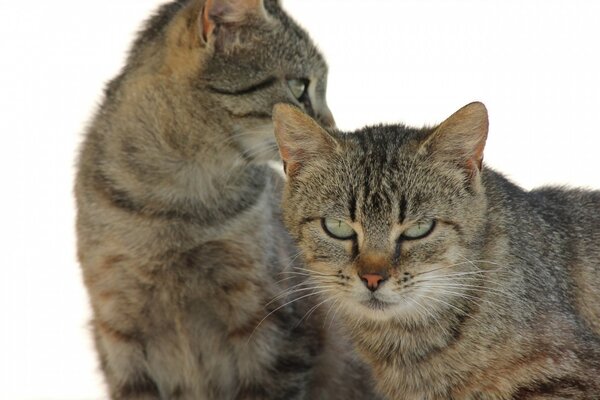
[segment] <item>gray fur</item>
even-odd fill
[[[76,185],[78,254],[93,310],[92,327],[101,367],[112,399],[341,399],[370,397],[368,372],[340,342],[333,326],[329,331],[315,318],[302,319],[314,305],[312,298],[285,304],[293,298],[286,291],[295,284],[302,285],[303,274],[291,274],[298,279],[286,279],[294,266],[295,250],[282,227],[278,207],[281,180],[265,162],[276,158],[271,121],[272,104],[282,101],[300,106],[325,124],[334,123],[325,102],[326,64],[308,37],[282,10],[276,1],[242,0],[179,0],[163,5],[138,36],[122,73],[107,86],[105,98],[87,131],[79,159]],[[288,86],[289,79],[304,79],[310,84],[302,97],[296,99]]]
[[[418,129],[400,125],[378,125],[352,132],[324,131],[292,107],[276,106],[274,117],[278,142],[287,162],[297,164],[287,183],[283,201],[284,221],[305,255],[316,285],[331,288],[323,295],[337,299],[341,317],[361,354],[373,366],[379,389],[391,399],[600,399],[600,191],[551,187],[525,191],[489,167],[478,168],[487,132],[487,112],[479,102],[461,109],[439,127]],[[338,240],[326,234],[321,223],[322,218],[335,218],[350,224],[357,233],[352,240]],[[437,220],[436,228],[422,240],[408,240],[401,235],[415,222]],[[369,291],[358,276],[365,271],[390,276],[375,292]],[[299,143],[311,152],[297,152]]]

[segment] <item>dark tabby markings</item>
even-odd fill
[[[292,386],[287,388],[285,392],[278,398],[281,400],[285,400],[292,399],[303,398],[305,397],[301,397],[302,392],[300,387],[296,386]]]
[[[439,221],[450,226],[460,235],[462,235],[462,231],[459,225],[453,221],[447,220],[441,220]]]
[[[246,118],[267,119],[271,119],[272,115],[266,112],[257,112],[237,113],[229,112],[230,115],[237,118]]]
[[[352,259],[355,260],[357,259],[360,253],[359,245],[358,244],[358,240],[356,236],[354,236],[352,240]]]
[[[134,213],[141,213],[141,207],[135,204],[129,197],[127,193],[116,188],[116,184],[110,179],[97,171],[95,178],[95,182],[96,190],[100,193],[113,205],[117,208]]]
[[[319,217],[306,217],[308,218],[304,218],[300,221],[300,225],[304,225],[310,223],[311,223],[318,220],[320,221],[322,219]]]
[[[105,336],[115,341],[126,342],[136,342],[141,344],[142,340],[138,333],[129,333],[123,332],[111,326],[107,322],[97,320],[94,324],[99,331]]]
[[[357,200],[354,192],[352,192],[350,196],[349,205],[349,209],[350,217],[352,222],[356,222],[356,216]]]
[[[264,386],[259,383],[250,383],[241,387],[238,392],[236,399],[240,400],[245,399],[257,399],[268,398],[271,394]]]
[[[239,295],[249,290],[251,286],[249,281],[238,281],[240,282],[236,282],[226,283],[221,285],[221,288],[225,294],[229,295],[234,294]]]
[[[126,399],[140,397],[144,395],[160,396],[159,390],[156,383],[146,374],[142,374],[142,375],[131,381],[126,383],[120,388],[118,390],[116,398],[119,399]]]
[[[101,266],[102,269],[106,269],[107,270],[112,269],[115,265],[126,260],[126,256],[122,255],[112,255],[114,256],[109,256],[105,258],[103,263]]]
[[[476,314],[478,312],[474,308],[479,306],[472,306],[467,309],[465,313],[458,314],[456,322],[451,328],[452,341],[446,344],[448,348],[452,343],[458,342],[462,337],[463,329],[472,316],[472,314]],[[476,296],[475,294],[471,296]]]
[[[308,360],[295,357],[286,356],[279,359],[276,364],[274,370],[280,373],[289,373],[308,372],[312,368],[311,364],[306,361]]]
[[[541,395],[569,396],[586,393],[587,388],[581,381],[576,378],[562,378],[562,379],[546,382],[532,382],[531,384],[521,387],[514,393],[513,398],[515,400],[523,400],[536,398]]]
[[[264,312],[260,312],[254,317],[249,320],[249,322],[229,332],[228,333],[228,339],[245,339],[250,337],[253,333],[259,326],[263,327],[267,326],[273,322],[268,320],[263,320],[265,316]]]
[[[230,89],[218,88],[211,85],[207,85],[207,89],[212,92],[217,94],[237,96],[242,95],[249,94],[261,90],[265,89],[273,85],[277,82],[277,78],[273,77],[270,77],[262,81],[245,88],[237,89]]]
[[[399,223],[402,224],[406,219],[407,205],[407,201],[405,196],[402,196],[400,204],[399,215]]]
[[[220,209],[215,209],[212,214],[204,211],[192,212],[183,211],[176,205],[172,205],[172,208],[167,208],[163,205],[142,205],[137,202],[126,192],[116,188],[116,184],[112,180],[97,172],[95,178],[95,188],[104,199],[114,207],[130,213],[148,217],[157,218],[168,220],[177,220],[194,221],[200,223],[210,224],[215,223],[215,212],[221,212],[221,220],[229,219],[254,206],[263,190],[266,182],[262,180],[255,185],[251,188],[243,195],[244,201],[225,201]],[[267,113],[259,118],[272,118]]]
[[[176,386],[176,387],[172,392],[170,399],[171,399],[175,400],[180,398],[184,395],[184,391],[182,387],[180,386]]]
[[[394,266],[395,266],[399,265],[401,256],[401,255],[403,240],[401,235],[396,241],[396,244],[393,256],[392,257],[392,262]]]

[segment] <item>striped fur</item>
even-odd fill
[[[81,150],[76,181],[78,254],[93,310],[92,328],[100,363],[112,399],[355,399],[370,398],[368,371],[344,345],[334,327],[327,329],[318,317],[304,318],[316,303],[311,297],[287,304],[298,295],[277,296],[295,285],[304,286],[302,274],[293,271],[295,252],[282,226],[278,209],[281,180],[266,163],[277,156],[272,132],[271,111],[274,102],[283,101],[301,106],[324,124],[334,123],[325,102],[326,65],[304,31],[286,16],[275,1],[233,0],[180,0],[166,4],[147,23],[132,48],[125,68],[107,87],[105,98],[87,131]],[[292,78],[303,79],[307,87],[301,97],[293,94],[287,84]]]
[[[315,283],[332,288],[324,294],[340,304],[339,314],[362,356],[373,366],[378,387],[389,399],[442,400],[600,399],[600,191],[547,187],[527,192],[481,164],[488,125],[486,108],[480,103],[472,103],[457,112],[437,128],[416,129],[398,125],[368,127],[353,133],[327,132],[292,106],[278,105],[274,114],[276,136],[286,162],[296,165],[284,193],[284,220],[307,258]],[[326,230],[323,217],[343,222],[355,232],[342,240]],[[411,235],[417,227],[421,235]]]

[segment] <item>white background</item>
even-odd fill
[[[341,128],[352,129],[368,123],[401,121],[417,125],[437,123],[465,104],[480,99],[489,107],[491,126],[485,160],[527,188],[549,182],[600,188],[598,151],[600,130],[598,122],[600,103],[599,1],[505,0],[500,1],[414,0],[377,1],[335,0],[283,0],[287,8],[310,32],[330,62],[329,104]],[[128,45],[139,24],[160,1],[106,0],[0,1],[0,236],[0,399],[105,399],[86,326],[89,313],[86,295],[75,259],[72,183],[75,154],[85,124],[99,100],[104,83],[120,69]]]

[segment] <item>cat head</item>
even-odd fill
[[[283,203],[285,223],[303,251],[316,290],[344,308],[350,316],[379,319],[398,318],[422,322],[451,307],[466,296],[479,268],[474,258],[484,230],[486,198],[482,182],[482,158],[488,127],[487,111],[483,103],[472,103],[462,108],[437,127],[416,129],[401,125],[373,126],[350,133],[327,131],[300,110],[288,105],[276,105],[274,112],[275,134],[288,178]]]
[[[334,121],[326,102],[327,67],[323,58],[309,37],[281,8],[277,0],[178,0],[164,6],[147,23],[133,47],[128,64],[142,71],[149,70],[155,76],[160,75],[171,85],[190,92],[198,109],[209,110],[210,114],[207,118],[220,124],[219,129],[232,133],[232,140],[248,159],[270,159],[279,156],[274,142],[271,114],[274,104],[282,102],[296,105],[325,126],[334,126]]]

